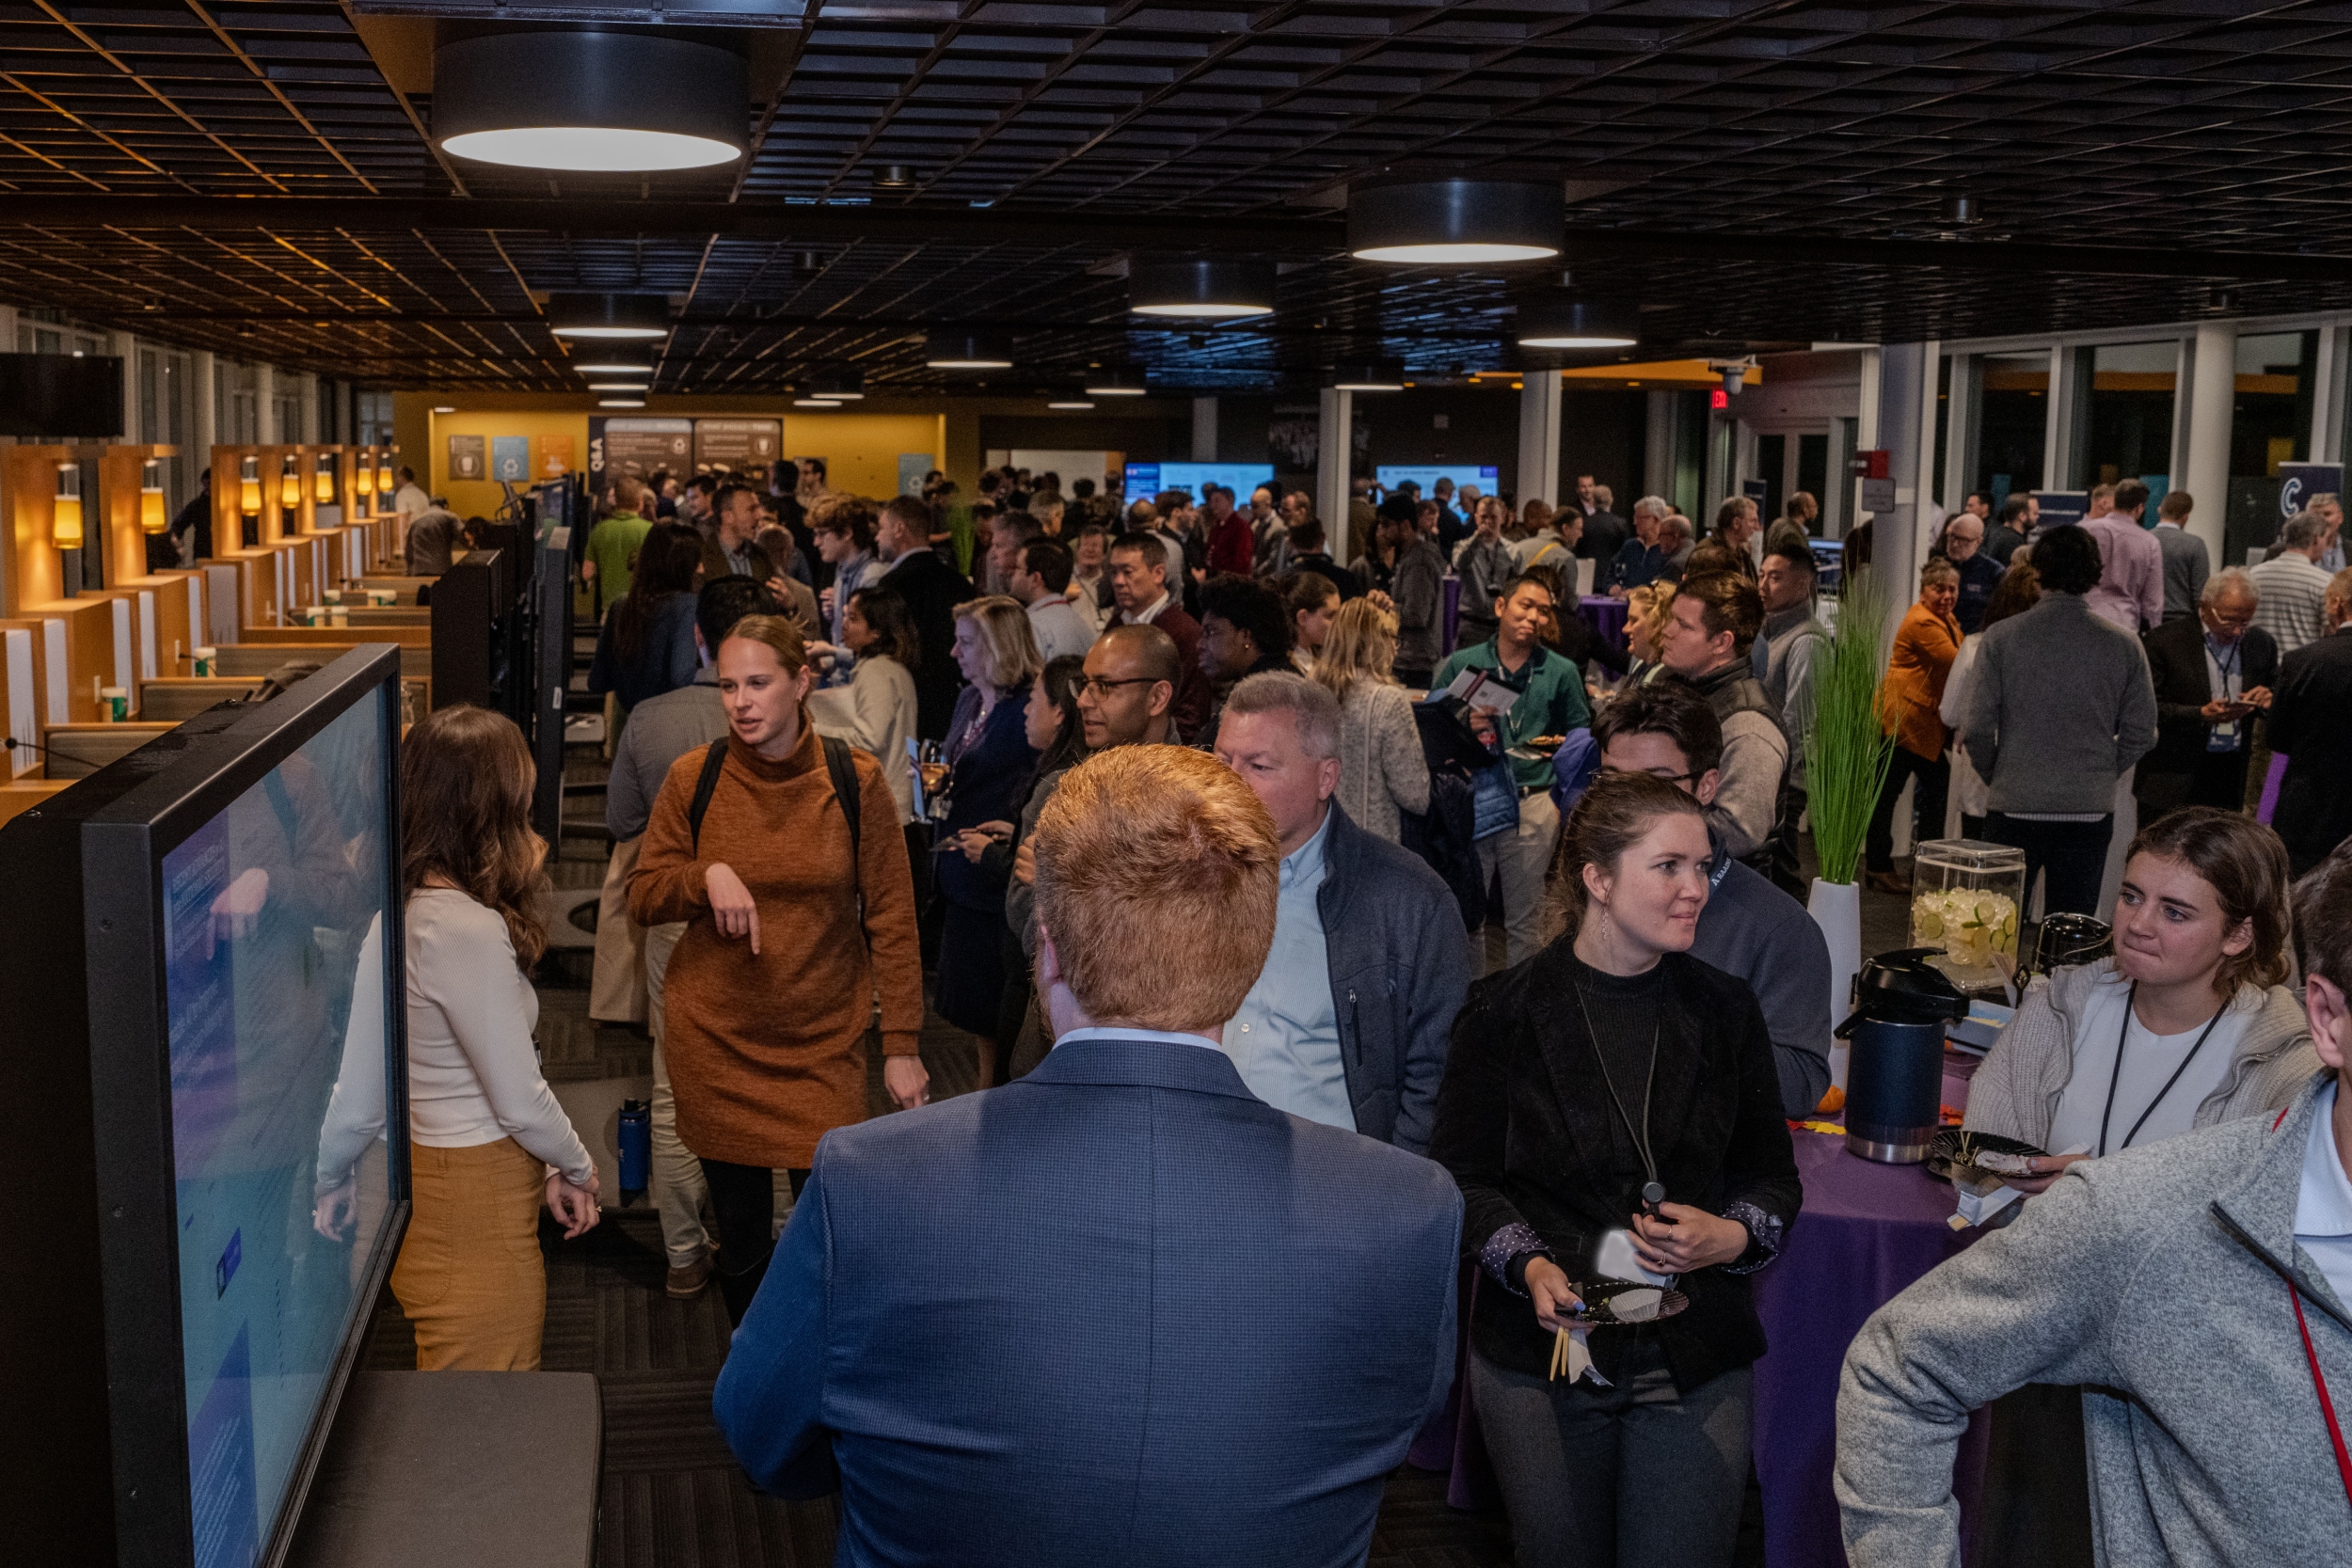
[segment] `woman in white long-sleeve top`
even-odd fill
[[[547,945],[535,897],[546,846],[528,826],[535,770],[520,731],[504,716],[466,705],[438,710],[412,729],[401,748],[412,1216],[389,1283],[415,1330],[420,1370],[530,1370],[539,1367],[546,1288],[535,1221],[542,1201],[572,1238],[596,1224],[598,1181],[593,1160],[542,1076],[532,1036],[539,1009],[526,973]],[[355,1204],[354,1164],[386,1121],[380,1050],[347,1052],[322,1136],[315,1226],[340,1237]]]
[[[869,752],[880,762],[903,824],[918,821],[905,742],[916,733],[917,695],[912,672],[918,662],[917,636],[906,600],[894,590],[872,586],[854,591],[843,616],[842,643],[856,658],[848,685],[813,692],[808,705],[815,730]]]
[[[1336,794],[1352,820],[1381,838],[1397,843],[1402,832],[1401,813],[1420,814],[1429,808],[1430,778],[1409,696],[1391,675],[1397,643],[1397,618],[1365,598],[1343,603],[1331,619],[1311,676],[1341,700],[1341,776]]]

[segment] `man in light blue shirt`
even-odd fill
[[[1281,853],[1276,923],[1271,950],[1255,983],[1224,1030],[1221,1043],[1248,1087],[1267,1103],[1309,1120],[1344,1128],[1418,1153],[1426,1149],[1451,1032],[1470,978],[1469,948],[1458,907],[1442,880],[1414,855],[1355,824],[1333,797],[1340,775],[1338,703],[1327,690],[1293,673],[1269,672],[1245,677],[1228,694],[1215,754],[1245,781],[1272,816]]]
[[[825,631],[824,645],[835,661],[825,675],[824,684],[834,686],[848,684],[856,656],[842,644],[843,621],[850,599],[859,589],[880,581],[873,552],[872,518],[856,507],[837,507],[822,515],[812,530],[819,557],[834,569],[834,580],[818,594]]]

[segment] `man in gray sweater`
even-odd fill
[[[2042,580],[2043,598],[2032,608],[1983,631],[1964,735],[1970,760],[1989,784],[1986,839],[2025,850],[2028,896],[2037,874],[2045,875],[2044,910],[2096,915],[2119,781],[2155,745],[2157,714],[2152,676],[2139,640],[2094,615],[2082,596],[2098,584],[2102,564],[2096,539],[2077,528],[2050,529],[2034,543],[2032,563]]]
[[[2233,1120],[2099,1160],[2074,1163],[2015,1220],[1921,1278],[1867,1320],[1849,1351],[1840,1383],[1835,1484],[1852,1568],[1957,1568],[1962,1560],[1950,1467],[1973,1409],[2028,1383],[2086,1386],[2083,1402],[2099,1560],[2107,1565],[2208,1564],[2238,1568],[2352,1564],[2352,1464],[2336,1431],[2352,1412],[2352,875],[2332,864],[2300,885],[2294,920],[2313,1044],[2327,1069],[2281,1114]]]

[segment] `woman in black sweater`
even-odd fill
[[[1567,929],[1534,958],[1475,985],[1455,1027],[1430,1155],[1452,1170],[1465,1196],[1464,1249],[1484,1273],[1473,1311],[1469,1378],[1510,1513],[1520,1567],[1728,1563],[1750,1465],[1751,1364],[1766,1348],[1746,1276],[1776,1256],[1802,1199],[1766,1025],[1746,985],[1687,956],[1708,890],[1709,840],[1697,800],[1647,774],[1609,774],[1592,787],[1569,820],[1558,863]],[[1689,1296],[1688,1310],[1650,1324],[1590,1329],[1590,1370],[1549,1378],[1557,1330],[1574,1326],[1578,1285],[1646,1272]]]

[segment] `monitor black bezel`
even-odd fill
[[[396,646],[363,644],[216,732],[194,736],[181,752],[83,821],[80,845],[95,1134],[106,1298],[106,1341],[119,1554],[120,1568],[174,1568],[190,1560],[194,1544],[183,1349],[180,1329],[178,1235],[163,917],[163,859],[335,721],[364,703],[375,703],[383,736],[386,881],[387,1216],[355,1294],[359,1304],[346,1325],[278,1511],[262,1523],[262,1568],[278,1568],[291,1544],[309,1485],[409,1215],[405,955],[399,854],[400,669]]]

